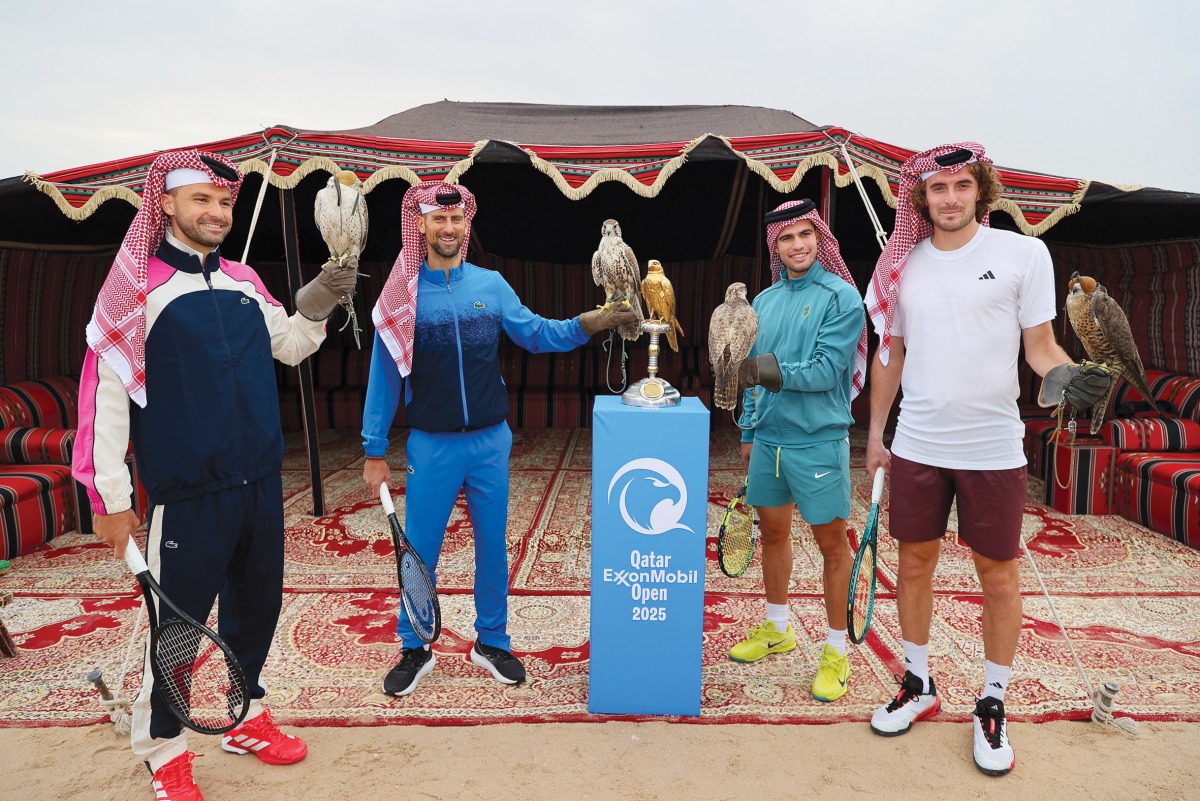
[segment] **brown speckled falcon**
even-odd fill
[[[1154,403],[1148,380],[1127,319],[1122,309],[1092,277],[1079,275],[1076,271],[1069,279],[1066,309],[1072,328],[1092,361],[1105,364],[1113,375],[1122,375],[1148,402]],[[1091,433],[1097,434],[1105,418],[1106,407],[1111,397],[1111,390],[1110,394],[1092,407]]]
[[[636,340],[641,336],[640,324],[643,318],[641,301],[637,294],[641,276],[637,260],[631,248],[624,242],[619,223],[613,219],[606,219],[602,225],[602,238],[592,260],[592,275],[594,282],[605,290],[606,296],[602,309],[618,304],[630,307],[637,315],[637,320],[618,326],[618,331],[625,340]]]
[[[672,351],[679,352],[676,330],[682,337],[682,329],[675,316],[676,303],[672,285],[664,273],[661,263],[656,260],[650,260],[647,264],[647,273],[641,284],[642,295],[646,301],[649,320],[666,323],[672,327],[665,333]]]
[[[714,375],[713,406],[719,408],[733,411],[736,407],[738,394],[738,368],[748,354],[756,339],[758,328],[757,316],[747,299],[747,289],[744,283],[734,282],[727,289],[724,302],[715,309],[711,317],[708,335],[709,356]]]

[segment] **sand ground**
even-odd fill
[[[1093,723],[1012,724],[1009,733],[1019,760],[1013,773],[999,779],[982,775],[972,764],[969,723],[925,722],[901,738],[885,739],[872,735],[864,723],[821,726],[717,725],[615,722],[457,727],[402,726],[370,728],[305,727],[293,730],[309,742],[309,758],[294,766],[274,767],[221,752],[217,738],[194,736],[195,774],[207,801],[385,799],[520,799],[524,801],[573,801],[577,799],[620,799],[624,801],[719,801],[723,799],[889,799],[1021,801],[1123,800],[1188,801],[1200,800],[1200,723],[1143,723],[1139,737]],[[127,740],[107,725],[82,728],[0,729],[0,800],[17,801],[152,800],[148,772],[129,755]]]

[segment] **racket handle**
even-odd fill
[[[391,515],[395,513],[395,509],[392,500],[388,487],[386,483],[381,483],[379,490],[380,500],[386,514]]]
[[[125,559],[131,571],[136,575],[143,573],[148,571],[148,567],[134,538],[130,536],[127,541],[125,552]]]
[[[882,467],[878,467],[874,476],[872,491],[872,504],[876,504],[881,500],[885,477],[885,469]]]

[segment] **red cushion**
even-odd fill
[[[1124,451],[1141,451],[1168,452],[1200,450],[1200,423],[1189,419],[1155,417],[1151,418],[1120,419],[1107,422],[1101,432],[1103,441]]]

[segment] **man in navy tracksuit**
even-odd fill
[[[281,608],[283,576],[282,442],[273,358],[294,365],[316,350],[325,337],[325,321],[341,297],[354,291],[355,266],[324,273],[296,294],[297,313],[289,316],[250,267],[222,258],[219,247],[229,230],[240,176],[232,164],[211,154],[185,151],[160,155],[150,170],[140,209],[101,291],[88,332],[88,347],[80,383],[79,428],[73,455],[73,475],[90,494],[95,532],[121,556],[140,522],[131,508],[131,481],[124,462],[130,436],[151,505],[146,550],[148,567],[168,597],[193,618],[204,622],[219,594],[218,633],[236,655],[246,675],[252,701],[245,721],[222,737],[222,749],[237,754],[252,753],[268,764],[291,764],[308,753],[303,740],[279,731],[262,701],[266,691],[260,680]],[[180,725],[156,696],[148,658],[132,713],[131,749],[151,769],[157,801],[203,801],[191,772],[192,754]]]
[[[507,567],[506,534],[509,481],[508,463],[513,437],[506,421],[509,407],[507,391],[500,372],[498,350],[501,334],[533,353],[567,351],[585,343],[592,334],[637,318],[633,311],[591,311],[571,320],[546,320],[527,309],[501,275],[464,261],[475,203],[464,187],[439,183],[412,186],[402,203],[403,249],[375,310],[376,333],[364,413],[364,480],[374,493],[392,478],[385,459],[388,432],[402,396],[411,430],[406,444],[407,468],[405,527],[410,543],[434,573],[449,516],[461,489],[465,495],[474,533],[476,560],[475,598],[477,638],[470,659],[505,684],[521,683],[526,677],[524,666],[511,652],[507,624]],[[383,692],[398,696],[409,694],[436,663],[435,655],[415,634],[401,604],[397,630],[402,642],[402,658],[384,679]]]

